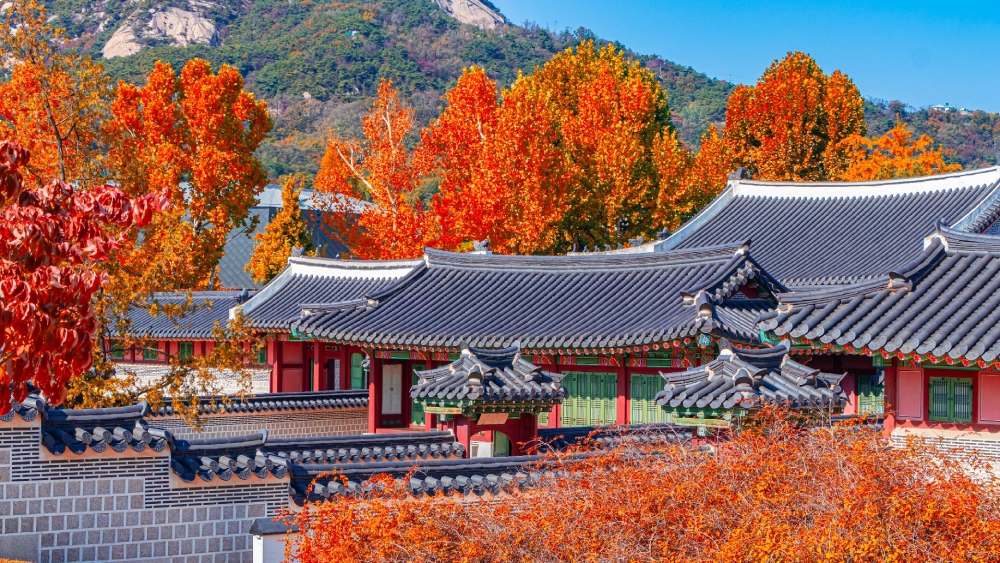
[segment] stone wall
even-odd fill
[[[179,487],[170,477],[170,449],[138,455],[86,454],[66,459],[48,459],[40,445],[40,425],[11,426],[0,425],[0,557],[44,563],[71,561],[108,561],[221,562],[252,562],[252,546],[248,531],[254,517],[271,516],[288,504],[288,484],[281,482],[192,487]]]
[[[945,452],[953,453],[957,457],[975,454],[993,463],[1000,463],[1000,433],[994,432],[980,432],[898,427],[893,430],[892,437],[893,443],[899,446],[906,445],[907,437],[912,435],[921,439]]]
[[[114,452],[110,447],[99,453],[87,448],[81,453],[65,452],[55,456],[42,445],[43,416],[29,422],[16,417],[7,422],[0,421],[0,557],[45,563],[73,561],[158,561],[175,563],[252,562],[252,542],[248,530],[254,518],[270,517],[289,505],[289,479],[259,478],[184,482],[172,471],[172,449]],[[263,409],[258,412],[203,415],[201,432],[172,415],[148,416],[149,427],[165,430],[176,440],[246,436],[266,429],[271,437],[311,437],[362,434],[367,430],[367,407],[311,408]]]

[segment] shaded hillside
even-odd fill
[[[866,119],[870,133],[880,135],[892,128],[897,116],[909,124],[912,129],[919,134],[925,134],[936,140],[939,144],[953,152],[947,158],[953,162],[959,162],[966,168],[978,168],[1000,164],[997,159],[997,153],[1000,149],[1000,114],[977,111],[965,111],[952,108],[948,110],[928,109],[915,109],[897,101],[888,102],[880,100],[866,101],[865,109]]]

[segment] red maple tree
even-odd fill
[[[118,188],[106,185],[80,189],[60,180],[54,180],[38,188],[26,189],[21,171],[29,164],[29,152],[17,144],[6,141],[0,143],[0,416],[11,410],[11,398],[20,402],[27,395],[29,382],[45,393],[55,405],[63,401],[67,380],[90,367],[92,360],[92,335],[97,324],[92,310],[92,298],[108,277],[95,267],[98,263],[109,259],[129,227],[149,224],[155,212],[168,206],[169,192],[159,192],[132,199]]]

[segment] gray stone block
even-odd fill
[[[53,563],[65,563],[65,549],[55,549],[50,552],[50,561]]]
[[[105,561],[109,560],[111,556],[110,551],[110,545],[102,545],[97,547],[97,559],[100,561]]]
[[[125,546],[125,550],[126,558],[131,561],[137,558],[138,554],[138,546],[135,544],[129,544]]]
[[[52,497],[52,483],[38,483],[37,497],[42,498]]]
[[[144,479],[130,479],[126,482],[128,483],[127,488],[127,493],[142,493],[144,490]]]
[[[38,534],[6,534],[0,535],[0,559],[14,559],[33,562],[39,561],[40,555],[40,539]]]
[[[96,489],[98,494],[103,495],[111,495],[111,482],[107,480],[100,480],[96,482]],[[85,489],[84,494],[88,494],[86,490],[88,485],[92,487],[94,486],[94,482],[89,482],[85,484]]]
[[[111,551],[112,559],[117,560],[121,560],[125,559],[125,545],[113,545]]]
[[[61,497],[66,495],[67,485],[65,482],[54,482],[53,485],[52,496]]]
[[[50,516],[37,516],[35,524],[35,528],[36,532],[47,532],[50,528],[49,524],[50,522]]]
[[[138,526],[140,522],[139,516],[138,512],[131,511],[126,514],[126,526]]]
[[[0,465],[11,465],[11,450],[5,450],[0,450]]]
[[[85,514],[80,516],[80,527],[85,529],[89,529],[94,528],[94,524],[96,520],[96,516],[93,514]]]
[[[66,529],[72,530],[79,529],[80,525],[80,516],[77,514],[71,514],[66,516]]]
[[[63,531],[56,534],[56,546],[61,547],[70,546],[70,532]]]
[[[83,561],[96,561],[96,547],[92,546],[89,546],[82,548],[82,553],[81,553]]]
[[[88,505],[87,510],[91,512],[100,512],[103,508],[103,499],[99,497],[91,497],[88,501]]]
[[[7,518],[3,520],[3,533],[8,535],[11,534],[17,534],[19,531],[19,518],[13,517],[11,518]]]
[[[127,481],[123,479],[119,479],[112,481],[112,493],[117,495],[125,493],[127,490]]]
[[[12,515],[18,516],[27,514],[27,510],[28,502],[25,500],[17,500],[12,503]]]
[[[34,483],[26,483],[22,485],[21,498],[36,498],[37,490],[37,485]]]
[[[81,560],[80,553],[80,548],[73,547],[71,548],[67,548],[66,553],[66,560],[69,562],[78,562]]]
[[[11,501],[0,501],[0,517],[10,516],[12,511],[12,505]]]
[[[29,516],[27,517],[22,517],[20,524],[20,531],[23,533],[28,533],[35,532],[35,521],[34,517]]]

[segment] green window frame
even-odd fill
[[[143,350],[143,361],[155,361],[159,360],[160,354],[158,347],[158,343],[147,343]]]
[[[110,358],[117,360],[124,360],[124,349],[112,347],[110,351]]]
[[[667,422],[667,416],[662,407],[656,403],[655,396],[664,388],[664,380],[660,375],[632,374],[630,384],[630,423],[654,423]]]
[[[860,375],[857,380],[858,414],[865,415],[876,415],[884,413],[884,385],[878,383],[879,379],[879,375]]]
[[[350,389],[355,390],[366,389],[364,368],[363,365],[364,355],[360,353],[351,353]]]
[[[507,457],[511,456],[512,444],[509,438],[504,433],[497,431],[493,431],[493,457]]]
[[[410,421],[411,425],[417,425],[421,426],[425,425],[425,409],[423,404],[415,400],[412,400],[411,407],[411,417]],[[412,385],[417,385],[419,378],[418,376],[414,371],[412,378]]]
[[[591,372],[565,372],[561,385],[566,389],[566,397],[562,404],[560,423],[564,427],[605,425],[616,423],[617,395],[617,377],[616,373]]]
[[[549,417],[550,411],[545,411],[547,412],[542,412],[537,415],[537,426],[544,427],[548,426],[549,422]]]
[[[929,417],[930,421],[953,422],[972,422],[972,378],[934,377],[929,380]]]
[[[178,356],[181,361],[188,360],[194,356],[194,349],[193,342],[180,342],[178,348]]]
[[[267,350],[266,346],[262,346],[257,350],[255,360],[256,364],[262,366],[267,364]]]

